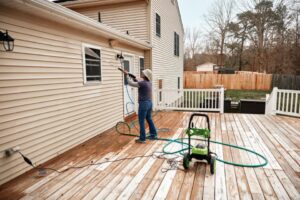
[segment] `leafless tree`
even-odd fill
[[[218,64],[219,64],[224,67],[224,46],[226,38],[228,31],[228,27],[233,18],[234,0],[215,0],[215,1],[209,13],[206,17],[206,20],[208,24],[211,29],[215,34],[219,43],[219,50],[220,60]]]
[[[185,31],[185,47],[189,54],[190,54],[189,57],[194,58],[195,54],[199,52],[200,48],[200,44],[201,34],[200,30],[198,28],[194,27],[195,28],[186,28]]]

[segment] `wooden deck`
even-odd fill
[[[168,160],[155,157],[145,157],[104,164],[99,166],[92,166],[81,169],[72,169],[60,174],[53,172],[44,177],[39,177],[37,171],[32,171],[0,187],[0,199],[142,199],[270,199],[300,199],[300,119],[280,116],[249,115],[241,114],[224,114],[210,113],[212,135],[211,139],[247,147],[263,154],[268,158],[269,164],[263,168],[250,168],[236,167],[218,162],[215,176],[211,175],[208,165],[198,162],[192,162],[190,169],[185,172],[181,164],[177,169],[163,172],[171,167]],[[70,166],[78,166],[93,162],[99,162],[148,154],[161,150],[165,142],[157,141],[149,141],[145,144],[135,144],[133,138],[117,135],[116,130],[112,129],[77,147],[47,163],[46,167],[62,170]],[[155,117],[157,128],[170,127],[170,133],[160,133],[160,137],[181,137],[189,119],[191,113],[175,112],[164,112]],[[221,158],[231,161],[242,163],[256,163],[261,162],[258,158],[245,152],[218,145],[212,144],[212,150]],[[197,124],[203,124],[205,120],[197,120]],[[177,149],[181,147],[175,145],[169,148]]]

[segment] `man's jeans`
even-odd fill
[[[145,141],[146,140],[145,125],[145,118],[147,121],[149,126],[150,132],[150,137],[155,138],[153,137],[157,137],[157,132],[154,124],[152,118],[152,101],[140,101],[139,104],[138,116],[140,128],[140,139],[141,141]]]

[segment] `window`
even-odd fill
[[[175,56],[179,56],[179,36],[175,31],[174,33],[174,54]]]
[[[101,81],[101,50],[98,48],[96,48],[88,46],[84,46],[84,70],[85,82],[96,81]]]
[[[156,35],[160,37],[161,37],[161,20],[160,16],[156,13]]]
[[[142,72],[145,68],[144,63],[144,58],[140,58],[140,74],[142,74]]]
[[[178,89],[180,89],[180,77],[179,76],[177,81],[178,83]]]

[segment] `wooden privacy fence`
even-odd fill
[[[300,90],[300,76],[295,75],[283,74],[273,74],[272,79],[272,87],[278,87],[280,89]]]
[[[204,74],[196,72],[184,72],[184,87],[187,89],[202,89],[215,88],[216,86],[223,85],[225,89],[236,90],[271,90],[272,86],[272,74],[254,73],[227,74]]]

